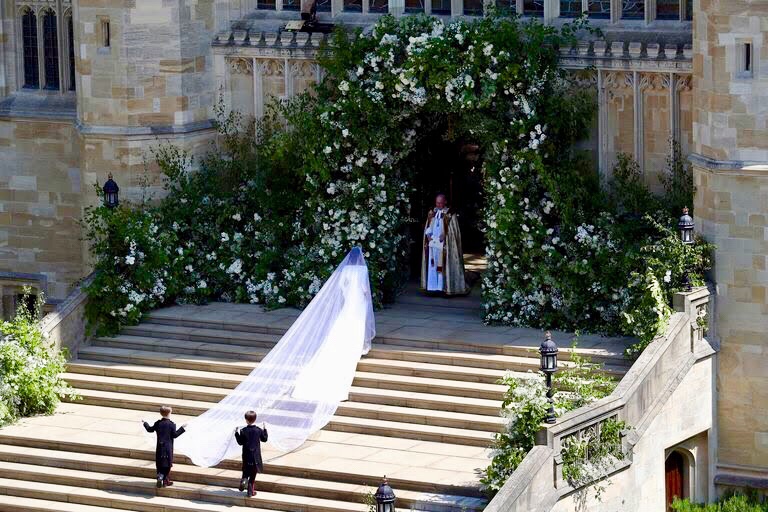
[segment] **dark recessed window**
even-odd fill
[[[388,0],[370,0],[369,11],[373,13],[384,13],[388,12]]]
[[[111,27],[109,19],[101,19],[100,25],[101,39],[101,43],[102,47],[107,48],[111,47]]]
[[[657,0],[656,13],[656,18],[660,20],[680,20],[680,4],[678,0]]]
[[[644,0],[622,0],[622,19],[644,19]]]
[[[276,8],[276,4],[275,0],[257,0],[257,9],[264,10],[275,10]]]
[[[523,5],[523,14],[530,16],[543,17],[544,13],[544,0],[524,0]]]
[[[53,12],[49,11],[43,15],[43,40],[45,79],[45,88],[55,90],[59,89],[59,71],[58,48],[58,40],[56,16]]]
[[[560,0],[560,17],[579,17],[582,13],[582,4],[581,0]]]
[[[74,45],[74,34],[72,17],[70,16],[68,19],[68,34],[69,38],[68,43],[69,65],[69,90],[76,90],[75,58]]]
[[[35,14],[31,10],[27,10],[22,17],[23,60],[24,68],[24,87],[29,88],[39,88],[39,80],[37,22]]]
[[[419,13],[424,12],[425,8],[423,0],[405,0],[405,12],[410,13]]]
[[[362,0],[343,0],[343,10],[347,12],[362,12]]]
[[[433,14],[447,15],[451,15],[451,4],[450,0],[431,0],[431,10]]]
[[[464,15],[479,16],[483,14],[483,0],[463,0],[463,11]]]
[[[610,19],[610,0],[588,0],[587,6],[588,12],[588,17],[596,19]]]

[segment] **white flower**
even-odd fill
[[[347,130],[346,128],[342,130],[342,136],[344,137],[348,137],[349,133],[348,128]]]
[[[223,232],[221,234],[221,240],[222,242],[226,242],[229,241],[229,236],[227,233]]]
[[[227,268],[226,272],[230,274],[240,274],[242,271],[242,260],[238,259],[237,259]]]
[[[254,213],[254,220],[255,222],[259,222],[261,221],[261,217],[257,214],[259,213]]]
[[[330,146],[326,146],[323,150],[324,153],[326,154],[330,154],[332,152],[332,148]]]
[[[237,213],[232,216],[232,219],[236,221],[240,221],[241,219],[241,215],[238,213]]]
[[[523,231],[528,232],[530,231],[529,227],[526,225],[524,224],[520,227],[522,227]]]
[[[133,256],[127,256],[125,259],[125,263],[128,265],[133,265],[135,262],[135,257]]]
[[[185,269],[186,271],[191,273],[192,271],[193,273],[193,269],[192,265],[186,265]]]
[[[360,65],[357,69],[356,73],[358,77],[362,76],[364,72],[364,68],[361,66]]]
[[[199,288],[203,289],[207,288],[207,284],[204,280],[200,280],[197,285]]]
[[[339,84],[339,90],[343,92],[341,93],[345,93],[349,91],[349,83],[345,80]]]
[[[671,280],[671,271],[669,270],[667,270],[663,278],[663,280],[665,283],[669,283]]]

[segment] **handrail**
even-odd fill
[[[40,327],[47,339],[52,342],[57,350],[66,350],[71,357],[75,357],[80,345],[87,338],[85,318],[85,306],[87,302],[87,295],[83,288],[93,280],[93,273],[78,284],[62,302],[58,305],[56,309],[42,318],[40,322]]]
[[[610,395],[593,403],[565,414],[554,424],[544,424],[536,437],[539,445],[528,453],[521,464],[485,510],[511,512],[548,511],[559,498],[575,490],[563,477],[563,460],[560,454],[566,438],[599,428],[604,421],[615,418],[623,421],[632,428],[621,439],[628,457],[612,470],[618,471],[632,465],[631,449],[641,437],[661,406],[679,383],[681,375],[685,375],[698,357],[714,353],[704,340],[709,318],[710,303],[714,296],[707,287],[700,287],[692,291],[677,293],[673,300],[675,310],[664,333],[656,338],[643,352]],[[544,477],[547,483],[544,487],[523,472],[533,472]],[[542,461],[551,461],[546,471],[542,471]],[[548,459],[543,456],[542,447],[549,455]],[[536,496],[535,502],[530,501],[531,494]]]

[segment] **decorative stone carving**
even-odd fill
[[[675,84],[675,89],[679,92],[683,92],[690,91],[692,87],[692,75],[676,75]]]
[[[604,89],[617,89],[632,88],[634,85],[633,73],[623,72],[608,72],[604,74],[603,85]]]
[[[228,60],[229,68],[233,74],[243,74],[248,75],[252,74],[253,70],[252,60],[244,58],[233,58]]]

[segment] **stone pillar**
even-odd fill
[[[694,214],[698,231],[716,245],[713,279],[717,287],[716,325],[721,345],[718,361],[718,452],[715,480],[719,493],[728,487],[768,485],[768,367],[768,170],[768,116],[764,107],[768,104],[768,55],[763,46],[764,28],[768,22],[768,10],[765,5],[747,0],[694,0],[693,113],[694,153],[691,157],[697,189]],[[745,67],[743,46],[751,43],[752,63]]]

